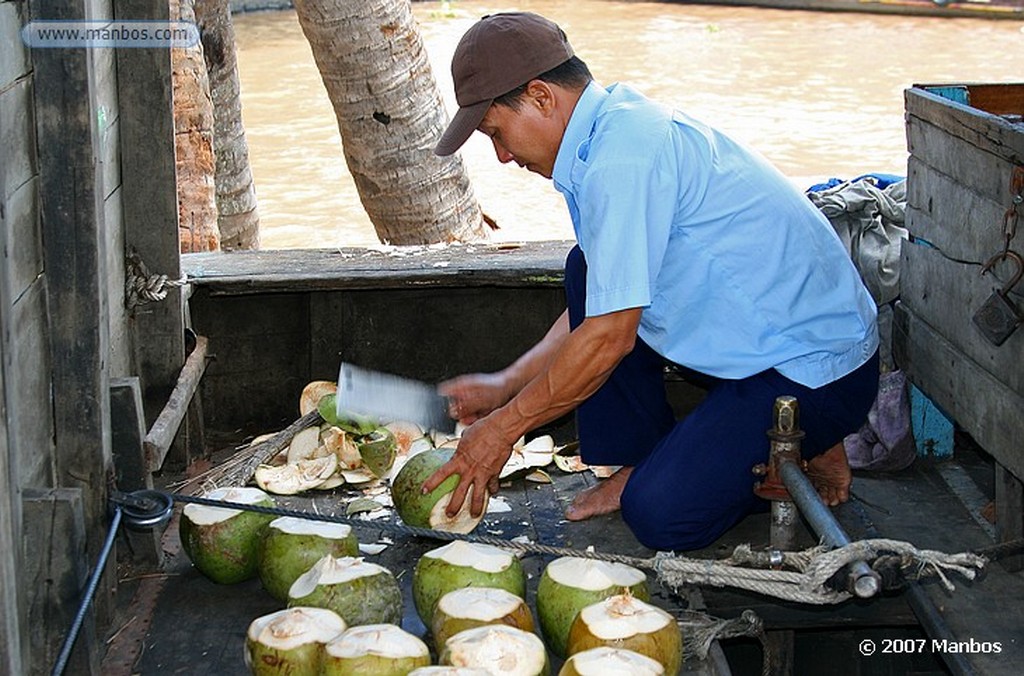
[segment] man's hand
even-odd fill
[[[503,376],[498,372],[488,374],[468,374],[441,383],[438,387],[439,393],[449,398],[449,415],[464,425],[471,425],[506,403],[515,393],[510,392]]]
[[[472,516],[478,517],[483,509],[485,489],[492,495],[498,491],[498,475],[511,454],[513,441],[505,441],[505,436],[489,418],[483,418],[464,430],[453,458],[424,482],[422,490],[427,494],[453,474],[459,474],[460,480],[452,495],[445,512],[453,517],[462,506],[470,487],[473,488],[470,510]]]

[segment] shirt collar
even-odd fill
[[[569,187],[572,167],[576,158],[577,149],[591,134],[595,120],[609,93],[595,82],[591,81],[582,93],[573,111],[561,141],[553,169],[552,176],[555,186],[560,189]]]

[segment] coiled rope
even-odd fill
[[[137,253],[133,253],[126,258],[125,306],[130,310],[146,303],[161,301],[165,298],[171,288],[182,287],[188,283],[187,277],[183,276],[176,280],[169,279],[167,275],[159,274],[152,274]]]

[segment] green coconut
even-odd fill
[[[257,574],[259,544],[264,528],[274,519],[273,515],[205,505],[187,504],[183,510],[178,529],[183,548],[194,566],[204,575],[214,582],[222,584],[232,584],[250,579]],[[207,499],[271,507],[275,505],[274,499],[258,488],[247,487],[218,488],[205,495]]]
[[[317,409],[321,417],[330,424],[358,436],[369,434],[378,428],[378,422],[366,416],[347,411],[339,413],[337,409],[337,397],[334,393],[323,396],[318,402]]]
[[[662,609],[627,594],[622,594],[610,597],[586,607],[579,612],[570,629],[568,644],[569,655],[601,646],[606,646],[631,650],[660,662],[669,676],[675,676],[682,663],[682,638],[681,631],[674,617]]]
[[[459,475],[454,474],[450,476],[432,491],[426,494],[422,493],[422,483],[452,458],[455,448],[433,448],[413,455],[399,470],[392,483],[392,496],[395,507],[403,522],[412,526],[458,533],[469,533],[479,524],[483,517],[489,496],[485,493],[483,509],[478,517],[471,516],[470,507],[474,489],[470,488],[462,506],[454,517],[448,517],[445,511],[451,500],[451,494],[458,484]]]
[[[375,476],[382,477],[390,470],[394,463],[397,453],[397,446],[395,437],[390,430],[385,427],[381,427],[358,439],[357,444],[363,463]]]
[[[415,607],[425,626],[431,627],[435,603],[447,592],[466,587],[491,587],[505,590],[521,598],[525,598],[526,578],[520,561],[509,552],[493,546],[456,540],[446,545],[427,552],[418,560],[413,573],[412,590]]]
[[[417,637],[392,624],[373,624],[350,628],[325,646],[322,676],[404,676],[415,668],[430,665],[431,660],[428,647]]]
[[[435,606],[431,626],[431,632],[436,646],[443,646],[447,639],[464,630],[484,625],[501,624],[515,627],[530,632],[534,631],[534,624],[532,614],[526,603],[522,598],[503,589],[488,587],[467,587],[451,591],[440,597]]]
[[[575,617],[582,608],[616,594],[629,593],[638,599],[646,601],[650,598],[645,574],[638,569],[624,564],[577,557],[561,557],[550,562],[546,567],[538,583],[536,605],[541,633],[552,652],[560,657],[566,657],[569,631]]]
[[[309,571],[301,575],[291,586],[288,593],[288,605],[320,607],[331,609],[343,618],[349,626],[387,623],[399,625],[401,621],[403,610],[401,589],[393,574],[386,568],[366,561],[358,557],[335,557],[328,555],[317,561]]]
[[[341,617],[329,610],[317,608],[296,607],[275,612],[256,619],[250,624],[246,635],[245,650],[245,663],[255,676],[317,676],[321,673],[325,644],[345,632],[346,626]]]
[[[655,660],[634,651],[606,646],[601,646],[574,654],[567,659],[558,673],[558,676],[605,676],[612,674],[619,676],[662,676],[665,672],[663,665]]]
[[[540,638],[532,633],[506,625],[485,625],[460,632],[446,641],[439,660],[441,664],[470,667],[482,667],[488,669],[493,676],[545,676],[550,672],[546,648]]]
[[[258,574],[265,589],[275,598],[283,602],[287,602],[289,589],[296,579],[309,570],[321,559],[328,555],[336,557],[357,556],[359,552],[357,539],[350,526],[290,517],[280,517],[271,522],[266,529],[260,544],[258,562]]]

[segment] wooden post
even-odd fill
[[[41,198],[39,208],[42,227],[49,322],[56,480],[58,486],[81,488],[86,533],[105,533],[108,527],[106,493],[110,454],[108,370],[109,340],[107,280],[105,258],[106,237],[101,180],[97,166],[98,135],[95,102],[94,58],[87,49],[40,49],[33,52],[36,133]],[[98,0],[29,0],[31,18],[77,20],[102,15]],[[97,611],[102,617],[109,611],[112,594],[111,585],[104,585],[96,595]],[[102,545],[103,537],[90,537],[85,557],[95,562]],[[63,602],[75,603],[77,592]]]
[[[1003,466],[997,462],[995,466],[995,486],[996,530],[998,542],[1003,543],[1024,537],[1024,484]],[[1001,563],[1009,572],[1017,572],[1024,568],[1024,556],[1017,555],[1003,559]]]
[[[118,93],[120,111],[121,167],[126,251],[137,253],[151,272],[177,279],[180,275],[172,93],[171,88],[171,54],[169,49],[121,49],[117,51]],[[135,309],[130,321],[135,360],[134,369],[141,381],[147,428],[153,424],[170,396],[185,359],[183,302],[181,290],[175,287],[162,301],[145,304]],[[118,20],[169,20],[169,5],[148,0],[113,0],[114,14]],[[185,444],[179,439],[172,448],[168,458],[179,466],[189,463]]]

